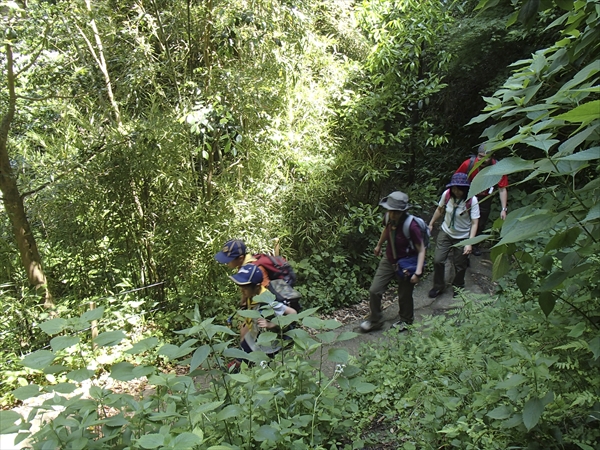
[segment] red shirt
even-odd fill
[[[479,171],[481,166],[473,169],[469,175],[468,171],[470,163],[470,158],[465,160],[456,171],[456,173],[464,173],[468,175],[469,181],[472,181]],[[498,183],[498,188],[505,188],[509,185],[507,175],[503,175]],[[473,167],[476,166],[480,158],[476,157],[474,162]],[[487,192],[483,192],[477,195],[483,194],[487,194]],[[493,160],[493,164],[495,164],[495,160]]]

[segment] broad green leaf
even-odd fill
[[[29,384],[29,385],[18,388],[12,391],[12,395],[19,400],[25,400],[29,398],[36,397],[41,394],[40,387],[36,384]]]
[[[579,337],[585,332],[586,328],[586,323],[584,322],[579,322],[578,324],[574,326],[568,334],[569,337],[573,337],[577,338]]]
[[[26,367],[37,370],[41,370],[50,365],[54,360],[56,356],[52,351],[44,350],[39,350],[22,359],[21,364]]]
[[[105,308],[102,306],[85,312],[80,316],[80,320],[83,322],[90,322],[95,320],[99,320],[102,316],[104,312]]]
[[[279,434],[276,429],[269,425],[262,425],[256,431],[254,435],[254,439],[259,442],[268,441],[273,442],[277,442]]]
[[[556,156],[560,157],[572,154],[578,146],[585,142],[588,137],[596,130],[599,124],[594,124],[577,133],[564,142],[559,146],[557,155]]]
[[[183,432],[185,433],[178,434],[169,445],[168,448],[186,450],[191,449],[202,444],[203,440],[201,437],[194,433],[188,432]]]
[[[165,440],[165,436],[161,434],[154,433],[150,433],[143,436],[137,440],[137,444],[141,447],[145,449],[152,449],[157,448],[163,445]]]
[[[505,419],[511,416],[513,412],[511,407],[504,405],[497,407],[491,411],[486,414],[489,418],[500,420]]]
[[[237,405],[228,405],[221,411],[215,416],[215,421],[225,421],[232,418],[236,417],[242,414],[243,412],[242,408]]]
[[[583,221],[584,223],[599,219],[597,218],[600,218],[600,203],[595,203],[589,210],[587,215]]]
[[[528,274],[524,272],[518,275],[516,279],[517,287],[518,285],[520,292],[521,290],[522,295],[525,295],[532,285],[532,281]]]
[[[190,363],[190,372],[194,370],[202,364],[204,363],[211,351],[210,346],[204,345],[195,350]]]
[[[336,333],[332,331],[327,331],[329,332],[318,333],[315,337],[321,342],[326,344],[330,344],[336,340]]]
[[[179,351],[179,347],[173,344],[165,344],[158,350],[157,355],[162,356],[164,356],[170,359],[177,359],[178,357]]]
[[[573,78],[562,85],[556,95],[552,96],[547,100],[553,101],[555,97],[564,98],[566,92],[572,89],[576,86],[586,81],[600,71],[600,68],[597,60],[595,60],[579,71]],[[596,108],[596,115],[598,111]]]
[[[256,310],[240,310],[236,313],[240,316],[244,318],[257,319],[262,317],[260,312]]]
[[[130,354],[137,354],[144,353],[154,348],[158,345],[158,338],[154,337],[150,337],[142,340],[135,344],[130,348],[123,353]]]
[[[15,423],[19,420],[23,420],[22,416],[16,412],[11,410],[0,410],[0,434],[5,434],[7,431],[12,429]]]
[[[228,358],[233,358],[244,359],[248,357],[248,353],[247,353],[239,348],[226,348],[223,352],[223,356],[227,357]]]
[[[64,383],[60,383],[53,385],[46,386],[46,391],[50,391],[57,392],[63,394],[68,394],[73,392],[79,387],[75,384],[67,382],[62,382]]]
[[[332,362],[343,364],[347,363],[349,358],[349,354],[347,350],[343,349],[332,348],[328,350],[328,360]]]
[[[558,159],[558,161],[590,161],[600,159],[600,147],[594,147],[588,149],[565,156]]]
[[[112,331],[104,332],[98,335],[94,340],[94,344],[100,347],[109,346],[114,346],[119,344],[126,337],[125,333],[121,330]]]
[[[547,244],[544,251],[546,255],[549,251],[563,248],[572,246],[576,241],[578,237],[581,233],[582,229],[578,227],[574,227],[566,230],[553,236]]]
[[[317,317],[311,317],[313,316],[304,318],[302,322],[305,327],[316,329],[320,329],[324,328],[325,322],[324,320]]]
[[[527,380],[524,376],[519,374],[516,374],[497,384],[496,387],[498,389],[509,389],[518,386],[523,383],[527,381]]]
[[[220,407],[224,402],[225,401],[219,401],[217,402],[212,402],[206,403],[196,406],[194,406],[193,410],[193,414],[199,418],[199,420],[201,420],[204,414],[211,412]]]
[[[67,379],[77,382],[82,382],[89,379],[94,375],[94,371],[93,370],[85,369],[79,369],[70,372],[66,374]]]
[[[70,347],[79,343],[80,341],[79,337],[75,336],[59,336],[51,339],[50,344],[54,351],[59,351]]]
[[[502,253],[494,260],[493,269],[493,275],[492,277],[494,281],[498,280],[508,273],[510,272],[510,262],[507,254]]]
[[[51,335],[57,334],[63,331],[67,328],[68,322],[66,319],[60,318],[55,318],[41,323],[40,322],[39,326],[46,334]]]
[[[373,392],[377,387],[377,386],[371,383],[361,381],[357,383],[352,385],[352,386],[357,392],[361,394],[365,394]]]
[[[539,294],[538,301],[540,307],[546,316],[547,318],[553,310],[556,302],[554,294],[551,292],[542,292]]]
[[[537,136],[529,136],[523,139],[522,138],[522,143],[542,150],[547,154],[551,148],[555,145],[561,142],[556,139],[538,139]]]
[[[134,379],[135,377],[133,373],[134,365],[128,362],[120,362],[111,366],[110,375],[113,379],[120,381],[129,381]]]
[[[586,124],[598,118],[600,111],[600,100],[593,100],[595,101],[588,102],[578,106],[575,108],[567,112],[555,117],[555,118],[567,121],[573,123],[579,123]]]
[[[502,238],[497,245],[514,243],[528,239],[538,235],[542,231],[546,230],[552,227],[558,216],[555,212],[540,210],[537,214],[519,218],[513,222],[508,219],[512,219],[510,213],[502,229],[501,234]],[[505,227],[511,230],[505,233]]]
[[[241,373],[231,373],[233,374],[229,374],[229,376],[231,379],[240,383],[248,383],[251,379],[249,376]]]
[[[475,177],[471,183],[468,195],[469,199],[470,198],[482,192],[487,191],[491,187],[496,186],[501,179],[502,175],[488,175],[489,171],[490,165],[479,172]]]
[[[531,355],[527,348],[521,343],[519,342],[511,342],[510,345],[514,352],[521,357],[528,360],[531,359]]]
[[[569,273],[562,271],[556,271],[547,276],[545,280],[543,280],[539,289],[542,292],[555,290],[559,286],[569,277]]]
[[[544,407],[540,399],[536,398],[531,398],[525,403],[522,415],[523,417],[523,422],[528,431],[532,429],[539,421],[542,415]]]
[[[342,332],[337,336],[335,341],[338,342],[339,342],[352,339],[358,336],[358,333],[354,332]]]

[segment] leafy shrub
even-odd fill
[[[154,391],[140,397],[110,389],[102,385],[99,376],[86,368],[65,374],[72,361],[67,361],[70,352],[84,354],[86,345],[74,336],[57,336],[52,339],[52,350],[38,350],[23,360],[24,365],[37,372],[44,372],[54,367],[58,383],[45,386],[31,384],[13,391],[16,397],[24,400],[48,392],[55,392],[54,397],[46,399],[26,420],[13,411],[2,412],[2,433],[19,432],[19,442],[29,437],[35,448],[96,448],[163,449],[210,448],[252,449],[257,448],[282,449],[329,448],[349,434],[355,422],[349,417],[356,409],[355,403],[346,401],[349,391],[367,393],[375,387],[362,381],[355,366],[349,365],[349,354],[343,349],[330,349],[327,365],[336,364],[331,376],[327,376],[322,345],[353,338],[354,333],[335,334],[331,330],[341,325],[334,321],[324,321],[313,316],[315,309],[307,310],[296,316],[272,318],[283,327],[295,319],[316,330],[314,337],[300,327],[287,332],[293,347],[282,351],[273,359],[260,352],[248,354],[230,345],[237,333],[209,319],[202,321],[197,307],[190,328],[178,332],[185,340],[181,345],[167,344],[158,348],[158,339],[152,337],[141,340],[124,351],[125,355],[146,355],[144,364],[135,365],[128,361],[115,359],[110,364],[110,378],[125,382],[146,376]],[[101,318],[98,309],[92,315],[87,314],[71,319],[56,318],[41,325],[43,330],[53,335],[79,328],[90,320]],[[95,341],[98,346],[115,348],[123,344],[125,335],[121,330],[102,332]],[[190,368],[188,374],[163,373],[149,361],[161,358]],[[28,423],[35,416],[57,408],[61,411],[56,418],[43,424],[38,432],[30,434]],[[230,373],[226,368],[226,359],[244,357],[241,373]],[[69,398],[65,394],[78,392],[78,383],[90,381],[89,399],[77,394]],[[266,332],[258,339],[266,342],[279,337],[275,334]],[[250,318],[255,311],[239,311],[242,316]],[[56,367],[58,360],[65,365],[63,372]]]
[[[600,351],[596,325],[573,318],[571,308],[564,303],[557,307],[551,319],[547,319],[535,305],[519,302],[513,289],[512,295],[498,300],[472,299],[453,317],[433,317],[424,321],[423,327],[407,336],[392,334],[388,336],[391,342],[383,340],[367,347],[359,361],[364,369],[364,378],[378,386],[370,399],[362,398],[363,426],[368,427],[374,417],[380,417],[386,429],[398,430],[393,434],[369,436],[370,439],[393,442],[406,449],[435,449],[440,448],[487,449],[526,448],[536,449],[565,448],[594,449],[600,444],[600,429],[598,420],[600,380],[597,375]]]

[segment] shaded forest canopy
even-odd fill
[[[494,222],[484,237],[491,248],[499,299],[510,298],[540,312],[539,324],[575,314],[561,325],[573,342],[556,333],[548,346],[569,345],[578,358],[561,364],[587,368],[579,373],[598,369],[600,188],[597,174],[600,155],[600,53],[599,2],[591,0],[459,1],[254,1],[234,0],[47,1],[1,2],[3,43],[0,100],[0,301],[4,307],[2,355],[11,374],[4,380],[6,397],[18,384],[31,382],[37,375],[22,372],[17,360],[49,345],[48,335],[37,327],[44,319],[81,317],[96,308],[113,318],[103,331],[112,332],[118,328],[171,342],[173,331],[189,327],[190,320],[223,323],[235,311],[238,294],[214,255],[229,238],[242,238],[252,252],[271,251],[274,237],[280,239],[283,254],[294,264],[305,307],[328,311],[364,300],[378,260],[371,254],[380,232],[379,198],[396,189],[409,193],[415,212],[427,217],[452,173],[483,141],[500,162],[477,175],[471,194],[491,187],[503,173],[510,177],[508,220]],[[576,402],[592,411],[598,404],[597,382]],[[518,424],[528,432],[538,424],[534,414]],[[589,437],[577,436],[579,448],[596,448]],[[545,406],[552,400],[539,395],[535,398]],[[499,216],[497,200],[491,218]]]

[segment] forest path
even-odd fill
[[[446,277],[447,289],[435,299],[429,298],[428,293],[433,286],[433,270],[429,271],[426,276],[415,287],[413,294],[415,319],[414,326],[418,326],[425,316],[432,316],[446,314],[462,306],[463,302],[459,295],[453,298],[450,283],[452,276],[450,265],[446,263]],[[383,311],[384,326],[380,330],[364,333],[360,331],[360,323],[364,318],[355,318],[334,331],[338,333],[352,331],[358,333],[355,338],[334,344],[330,347],[345,349],[352,356],[359,356],[361,348],[364,344],[387,338],[385,334],[391,327],[393,323],[399,320],[398,311],[397,295],[394,289],[390,289],[384,298],[390,297],[387,303],[391,303]],[[492,280],[492,263],[489,257],[489,249],[482,248],[482,256],[470,256],[470,265],[465,278],[465,291],[480,295],[493,295],[495,286]],[[332,374],[335,368],[333,363],[325,364],[325,370],[328,375]],[[361,303],[363,313],[368,314],[368,298]],[[402,334],[408,335],[409,331]]]

